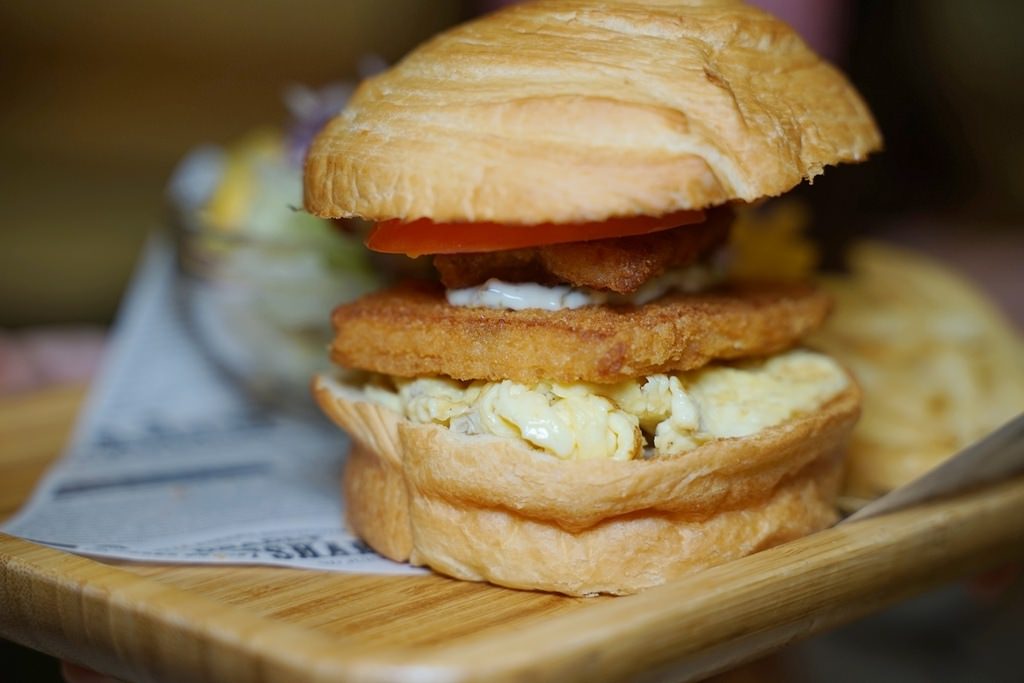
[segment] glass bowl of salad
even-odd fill
[[[363,246],[359,222],[323,220],[302,211],[301,146],[311,126],[299,127],[298,131],[255,130],[229,147],[202,147],[187,155],[174,174],[168,190],[170,215],[177,248],[179,269],[178,302],[184,321],[215,364],[258,400],[280,407],[305,411],[313,408],[308,388],[312,374],[328,367],[326,348],[331,338],[330,311],[336,306],[377,288],[380,283],[379,271]]]

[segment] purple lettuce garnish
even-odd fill
[[[342,110],[355,89],[355,85],[350,82],[335,82],[327,85],[317,90],[303,85],[290,85],[283,94],[284,102],[292,117],[291,124],[287,127],[286,138],[288,162],[295,167],[301,168],[308,148],[318,131],[332,118]],[[367,55],[360,58],[357,68],[360,79],[365,79],[387,68],[387,63],[377,55]]]

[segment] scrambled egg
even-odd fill
[[[659,374],[611,385],[540,383],[531,387],[510,381],[464,383],[444,378],[394,379],[394,390],[374,384],[366,386],[366,397],[398,412],[415,423],[440,424],[462,434],[485,434],[519,439],[554,456],[569,460],[596,458],[626,460],[638,457],[680,455],[714,439],[746,436],[818,408],[845,389],[849,381],[845,372],[829,356],[797,349],[765,360],[731,365],[713,365],[691,372],[672,375]]]

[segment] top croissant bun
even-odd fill
[[[324,128],[307,154],[304,198],[308,211],[324,217],[359,216],[372,220],[429,218],[438,221],[490,221],[519,224],[601,221],[615,216],[656,215],[778,195],[821,173],[826,165],[862,160],[882,142],[868,107],[843,75],[813,52],[788,25],[738,0],[537,0],[512,7],[453,28],[418,47],[392,69],[362,84],[345,110]]]

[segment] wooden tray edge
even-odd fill
[[[943,583],[1024,556],[1024,476],[949,500],[828,530],[626,598],[604,601],[584,610],[537,619],[504,631],[494,631],[447,646],[418,652],[404,659],[378,662],[378,673],[388,669],[392,672],[374,680],[402,680],[401,670],[413,666],[439,680],[510,681],[537,680],[568,681],[612,681],[643,674],[657,680],[698,680],[834,626],[868,614]]]
[[[322,634],[248,614],[242,610],[124,570],[0,533],[0,635],[23,645],[131,681],[173,681],[220,682],[232,680],[275,681],[340,681],[342,663],[333,655],[337,642]]]
[[[431,681],[614,680],[651,671],[687,680],[703,677],[954,578],[1024,554],[1024,477],[967,496],[829,530],[634,596],[599,602],[581,611],[535,618],[528,627],[493,631],[446,646],[356,659],[339,654],[336,640],[316,632],[262,618],[118,568],[0,534],[0,635],[44,652],[134,681],[165,681],[290,683],[294,681]]]

